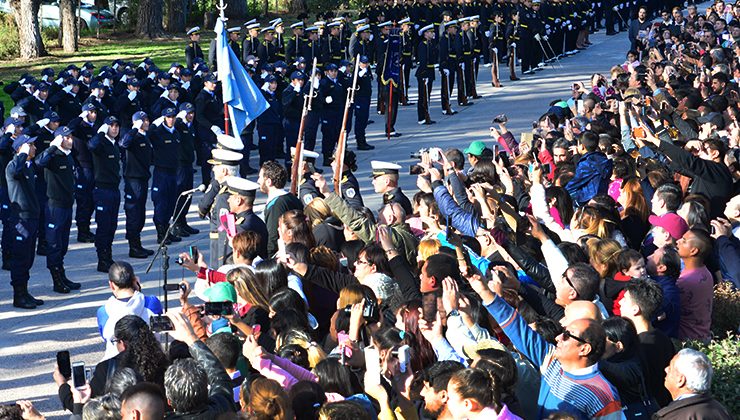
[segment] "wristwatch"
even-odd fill
[[[452,316],[458,316],[459,314],[458,310],[457,309],[453,309],[453,310],[448,313],[447,312],[446,318],[448,318]]]

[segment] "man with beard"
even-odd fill
[[[466,368],[460,363],[455,361],[437,361],[423,371],[423,387],[420,394],[423,398],[423,402],[421,419],[432,419],[443,420],[452,419],[452,416],[447,407],[448,396],[447,393],[447,386],[450,378],[456,372]]]

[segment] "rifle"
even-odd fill
[[[358,78],[359,64],[360,55],[358,54],[355,59],[355,63],[352,86],[348,88],[347,99],[345,103],[345,108],[335,156],[335,163],[334,178],[333,180],[335,193],[340,194],[341,181],[343,164],[346,147],[346,143],[347,131],[346,127],[348,123],[349,113],[354,100]]]
[[[295,150],[295,155],[293,158],[291,169],[291,184],[290,193],[297,196],[298,195],[299,171],[303,158],[303,141],[305,126],[308,114],[311,110],[312,100],[315,95],[315,86],[311,82],[315,76],[317,69],[317,58],[313,57],[313,65],[310,80],[309,78],[310,87],[309,94],[304,97],[304,101]]]

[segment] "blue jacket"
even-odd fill
[[[464,210],[454,200],[444,185],[439,182],[435,182],[433,192],[434,197],[438,204],[441,216],[448,218],[450,225],[459,231],[464,235],[474,237],[476,236],[476,231],[481,225],[478,215],[472,212]]]
[[[659,284],[663,293],[663,299],[658,316],[664,313],[665,317],[663,319],[654,321],[654,326],[670,337],[674,338],[678,337],[678,330],[681,312],[680,305],[680,292],[676,283],[676,278],[672,278],[668,276],[656,276],[651,279]]]
[[[571,196],[579,205],[583,205],[595,196],[599,194],[605,194],[607,193],[613,166],[613,162],[602,152],[590,152],[581,157],[577,164],[574,178],[564,187]]]

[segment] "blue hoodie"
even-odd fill
[[[596,195],[607,193],[612,173],[613,163],[604,153],[596,151],[587,153],[581,157],[577,164],[574,178],[564,187],[579,206],[585,204]]]

